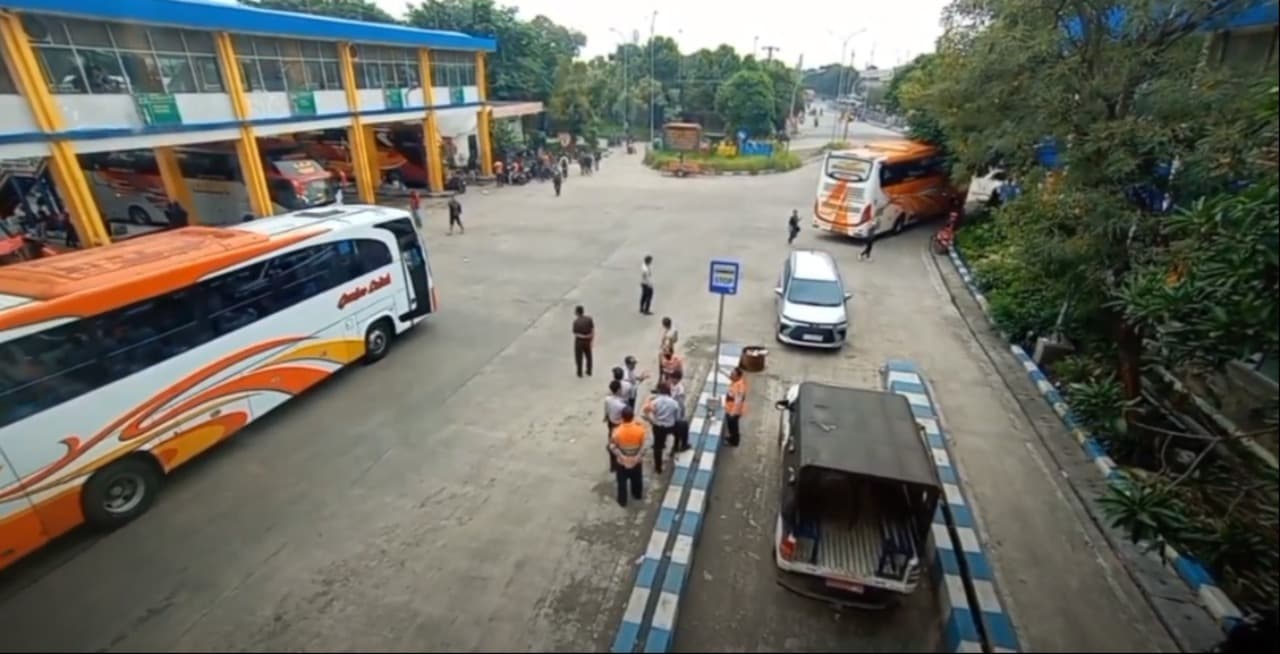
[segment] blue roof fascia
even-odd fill
[[[151,24],[202,30],[260,34],[320,40],[472,51],[495,52],[498,46],[494,39],[470,36],[459,32],[433,30],[271,10],[233,3],[192,0],[44,0],[0,0],[0,8],[33,13],[57,14],[94,20]]]
[[[1200,31],[1212,31],[1230,29],[1240,29],[1252,27],[1273,26],[1280,22],[1280,0],[1252,0],[1247,6],[1230,16],[1203,26]],[[1122,7],[1114,7],[1107,11],[1106,23],[1113,35],[1117,35],[1125,29],[1127,14]],[[1079,20],[1074,17],[1064,21],[1064,29],[1071,38],[1081,38],[1082,28]]]

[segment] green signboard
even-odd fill
[[[405,109],[405,90],[398,88],[385,88],[383,93],[384,97],[384,107],[387,109]]]
[[[136,94],[134,98],[139,113],[144,123],[149,126],[182,125],[181,115],[174,96],[167,94]]]
[[[315,116],[317,113],[315,96],[314,91],[293,91],[289,93],[290,112],[292,116]]]
[[[465,93],[463,87],[454,86],[449,88],[449,92],[450,104],[465,104]]]

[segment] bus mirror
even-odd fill
[[[774,288],[774,294],[780,297],[782,294],[783,290],[781,286],[779,286]]]

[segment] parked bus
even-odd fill
[[[866,237],[874,227],[877,232],[899,232],[916,222],[944,215],[954,206],[959,195],[949,178],[945,159],[934,146],[907,140],[893,140],[873,143],[858,148],[828,153],[825,158],[816,193],[813,226],[818,229],[855,237]]]
[[[108,220],[129,222],[140,225],[167,224],[164,211],[168,199],[153,151],[146,149],[82,155],[81,160],[100,210]],[[175,148],[178,163],[192,196],[193,207],[188,208],[206,225],[236,224],[252,211],[234,147],[229,145],[211,145]],[[259,147],[275,212],[293,211],[330,203],[335,199],[331,174],[310,158],[299,145],[265,139]]]
[[[92,249],[0,267],[0,570],[83,522],[110,529],[136,518],[154,502],[164,475],[350,363],[378,360],[388,353],[394,339],[437,309],[436,291],[424,245],[406,211],[381,207],[350,205],[305,210],[225,228],[196,226],[161,232]]]
[[[427,165],[423,153],[420,128],[415,143],[413,139],[397,138],[398,132],[389,128],[378,128],[373,131],[380,178],[376,184],[388,183],[411,187],[424,188],[428,185]],[[351,162],[352,156],[346,131],[341,128],[296,135],[296,142],[311,157],[319,162],[335,175],[340,174],[354,182],[356,175]]]

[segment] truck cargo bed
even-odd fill
[[[826,493],[824,501],[812,503],[807,515],[803,516],[797,536],[803,541],[800,545],[801,560],[831,572],[852,578],[879,577],[904,582],[908,573],[905,565],[915,554],[917,546],[912,535],[912,515],[890,489],[864,486],[856,489],[846,489],[852,493]]]

